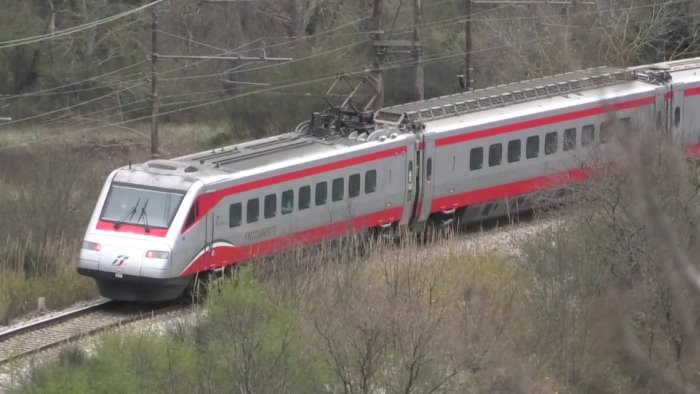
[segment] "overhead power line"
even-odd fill
[[[94,28],[134,14],[163,2],[165,0],[157,0],[148,4],[102,19],[66,29],[42,35],[0,42],[0,49],[2,49],[40,42],[46,40],[58,38]]]

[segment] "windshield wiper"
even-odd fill
[[[140,198],[139,198],[136,203],[129,212],[128,212],[114,224],[114,228],[116,229],[123,224],[128,220],[130,220],[135,214],[137,210],[138,206],[140,202]]]
[[[141,212],[136,224],[140,223],[142,217],[144,220],[145,233],[149,233],[150,231],[146,212],[146,208],[150,199],[147,199],[144,204],[145,205],[141,208]]]

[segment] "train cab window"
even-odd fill
[[[557,152],[558,148],[558,133],[556,132],[550,132],[545,134],[545,155],[549,155],[554,154]]]
[[[316,184],[315,191],[315,205],[318,206],[326,204],[327,198],[327,182],[320,182]]]
[[[372,193],[376,190],[377,180],[377,174],[376,170],[370,170],[365,173],[365,193],[367,194]]]
[[[264,203],[264,215],[265,219],[274,217],[276,215],[277,201],[277,195],[275,194],[270,194],[265,196]]]
[[[246,211],[247,217],[247,223],[253,223],[258,221],[259,217],[259,201],[256,197],[255,199],[252,199],[248,200],[247,205]]]
[[[354,174],[349,177],[349,197],[351,198],[359,196],[360,192],[360,186],[361,182],[360,178],[360,174]]]
[[[426,178],[429,182],[431,180],[432,174],[432,158],[428,158],[427,160],[426,169]]]
[[[282,195],[281,204],[281,212],[283,215],[291,213],[293,211],[294,201],[294,195],[293,190],[285,190],[287,191],[283,191]]]
[[[483,148],[481,147],[477,147],[479,148],[475,148],[471,149],[470,154],[470,170],[477,170],[483,168]]]
[[[534,136],[527,137],[526,144],[526,158],[528,159],[535,158],[539,156],[540,142],[539,134]]]
[[[198,215],[198,203],[199,202],[195,201],[190,210],[184,224],[183,229],[187,229],[192,226],[196,220]]]
[[[508,145],[508,149],[507,156],[508,163],[516,162],[520,160],[521,154],[521,140],[517,139],[519,140],[515,140],[509,141]]]
[[[564,130],[563,149],[565,151],[575,150],[577,141],[576,143],[577,138],[576,134],[576,130],[575,128],[572,128]]]
[[[494,144],[490,145],[489,150],[489,156],[488,158],[489,166],[496,166],[501,164],[502,158],[502,144],[498,143],[499,144]]]
[[[612,131],[613,124],[605,121],[601,123],[600,128],[600,143],[603,144],[607,143],[612,137]]]
[[[678,106],[677,106],[674,111],[674,127],[678,128],[680,126],[681,114],[681,108]]]
[[[587,147],[592,145],[595,141],[595,126],[593,125],[586,125],[582,127],[581,137],[581,141],[582,147]]]
[[[340,201],[343,199],[344,195],[344,178],[337,178],[333,180],[332,185],[332,201],[335,202]]]
[[[311,198],[311,190],[310,186],[304,186],[299,188],[299,201],[298,206],[299,210],[304,210],[309,208],[311,204],[310,202]]]
[[[241,225],[242,217],[242,203],[236,203],[229,206],[229,227],[231,228],[236,227]]]

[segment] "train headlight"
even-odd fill
[[[82,245],[82,249],[90,250],[95,251],[100,251],[101,249],[101,244],[95,242],[85,241],[84,241]]]
[[[169,257],[169,253],[170,252],[166,251],[149,250],[148,252],[147,250],[145,257],[148,258],[162,259],[166,259]]]

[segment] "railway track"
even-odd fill
[[[184,308],[178,304],[147,306],[105,300],[77,309],[0,332],[0,365],[46,350],[87,337],[108,329],[140,320],[148,319],[169,312]]]

